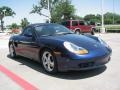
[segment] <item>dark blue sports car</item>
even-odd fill
[[[97,37],[89,35],[77,35],[73,33],[68,29],[65,27],[61,25],[55,24],[33,24],[28,26],[27,26],[20,35],[12,36],[9,41],[9,48],[10,56],[13,58],[17,56],[18,55],[29,58],[33,60],[35,60],[41,63],[42,63],[43,67],[46,71],[50,73],[54,73],[58,71],[78,70],[85,70],[97,68],[102,66],[108,62],[109,62],[112,50],[111,49],[104,41]]]

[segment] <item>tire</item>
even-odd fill
[[[44,49],[46,50],[43,50],[41,57],[42,65],[45,71],[51,74],[53,74],[57,72],[57,62],[55,56],[52,52],[52,51],[48,49]]]
[[[16,52],[13,44],[10,44],[9,49],[10,56],[11,58],[15,58],[16,56]]]
[[[75,33],[76,34],[80,35],[80,30],[76,30]]]
[[[95,35],[95,30],[93,29],[92,28],[91,35]]]

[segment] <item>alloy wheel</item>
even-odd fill
[[[9,48],[10,55],[11,57],[15,57],[15,52],[13,44],[11,44]]]
[[[44,67],[46,71],[51,72],[55,69],[54,68],[55,64],[54,59],[51,53],[47,51],[45,51],[42,56],[42,62]]]

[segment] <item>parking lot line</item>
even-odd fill
[[[25,90],[38,90],[38,88],[37,88],[28,82],[23,79],[12,72],[6,68],[4,66],[0,65],[0,71],[4,73],[5,74],[19,85]]]

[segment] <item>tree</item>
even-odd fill
[[[75,15],[71,18],[74,20],[83,20],[83,17],[77,16],[79,15]]]
[[[108,12],[104,14],[104,23],[107,24],[112,24],[113,22],[113,13]]]
[[[48,0],[39,0],[38,4],[37,5],[33,5],[33,8],[31,12],[29,13],[38,13],[36,14],[42,15],[46,17],[50,18],[49,16],[42,13],[42,10],[47,9],[48,11],[48,7],[50,11],[50,17],[51,15],[52,11],[53,13],[54,8],[57,4],[59,1],[63,1],[61,0],[49,0],[49,7],[48,6]]]
[[[33,10],[29,13],[36,13],[40,15],[42,15],[46,17],[52,19],[49,21],[54,22],[60,22],[61,20],[61,18],[65,20],[68,19],[72,18],[74,15],[75,9],[73,5],[72,6],[70,0],[45,0],[40,0],[38,4],[39,5],[33,5]],[[42,10],[47,9],[48,9],[48,1],[49,1],[49,6],[50,14],[50,18],[49,16],[42,13]]]
[[[116,24],[120,24],[120,19],[118,19],[117,21],[116,19]]]
[[[25,27],[29,25],[29,23],[27,19],[28,18],[23,18],[21,21],[21,26],[24,30]]]
[[[4,23],[3,18],[7,16],[11,16],[15,15],[15,12],[10,8],[6,6],[2,6],[4,7],[0,7],[0,17],[1,25],[1,29],[3,32],[3,27]]]
[[[90,21],[91,19],[95,19],[96,18],[94,14],[89,14],[85,16],[84,19],[86,21]]]
[[[16,23],[12,23],[9,27],[11,29],[18,29],[19,27]]]
[[[60,23],[61,22],[65,20],[69,20],[75,18],[74,12],[75,14],[75,9],[73,5],[72,6],[70,0],[61,0],[63,1],[59,2],[59,5],[58,3],[51,14],[51,21],[54,22]]]
[[[98,15],[91,14],[89,14],[85,16],[84,19],[85,21],[96,22],[101,22],[101,15],[97,14]]]
[[[119,24],[120,19],[120,15],[118,14],[113,13],[109,12],[108,12],[104,14],[104,24]],[[89,14],[85,16],[84,19],[86,21],[94,22],[98,22],[101,23],[101,15],[97,14],[98,15],[91,14]],[[114,18],[113,19],[113,17],[114,17]]]
[[[104,20],[104,24],[113,24],[113,20],[109,18],[105,19]]]
[[[120,15],[113,13],[108,12],[104,14],[105,20],[105,24],[118,24],[118,22],[116,22],[120,19]],[[114,18],[113,19],[113,17],[114,17]]]

